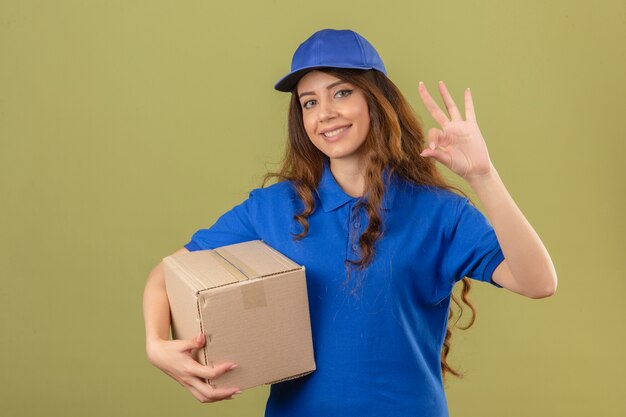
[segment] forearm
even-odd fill
[[[494,230],[512,275],[521,287],[525,288],[526,292],[530,294],[537,294],[552,293],[556,290],[557,278],[555,269],[548,253],[540,238],[513,200],[494,167],[488,174],[469,178],[468,182],[477,195]]]
[[[151,342],[155,340],[165,340],[169,339],[170,320],[170,310],[166,290],[162,263],[160,263],[150,274],[144,290],[143,307],[147,348],[149,348]]]

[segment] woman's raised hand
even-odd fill
[[[194,397],[200,402],[207,403],[228,399],[232,399],[232,396],[240,392],[238,388],[228,388],[216,389],[206,383],[205,379],[214,379],[236,367],[234,363],[229,362],[220,364],[214,367],[202,365],[193,359],[192,352],[203,347],[205,341],[205,336],[201,334],[196,338],[189,340],[155,340],[150,343],[148,354],[151,363],[174,379],[191,392]]]
[[[423,150],[421,156],[430,157],[435,159],[466,180],[489,173],[493,167],[489,157],[486,145],[476,121],[471,93],[469,88],[464,91],[465,111],[465,121],[450,95],[444,83],[439,81],[439,90],[449,115],[449,117],[444,113],[433,99],[423,83],[419,82],[419,90],[422,100],[434,119],[438,122],[441,128],[430,128],[428,134],[428,141],[429,147]]]

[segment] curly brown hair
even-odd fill
[[[392,81],[380,72],[373,70],[361,70],[330,68],[322,68],[323,72],[330,74],[362,90],[367,102],[370,119],[370,129],[363,145],[365,166],[365,194],[368,199],[359,199],[358,204],[365,209],[369,217],[369,223],[359,239],[362,257],[356,261],[348,262],[360,269],[367,267],[373,259],[375,245],[382,233],[380,206],[385,190],[385,181],[394,174],[414,184],[440,187],[467,197],[461,189],[447,182],[437,169],[434,160],[420,156],[425,144],[422,126],[410,105]],[[291,181],[304,205],[304,210],[293,217],[302,227],[302,232],[293,237],[302,240],[309,232],[308,218],[315,210],[315,190],[320,181],[327,157],[313,145],[304,128],[302,110],[295,88],[291,97],[288,118],[288,140],[280,170],[266,174],[264,184],[269,180]],[[444,382],[448,371],[456,377],[463,377],[462,373],[452,368],[447,362],[452,334],[451,327],[467,330],[474,323],[476,311],[468,297],[472,283],[466,276],[462,281],[461,299],[472,310],[472,318],[466,328],[455,325],[463,314],[463,309],[456,295],[452,293],[452,300],[460,309],[459,318],[452,323],[454,315],[451,307],[449,311],[448,326],[441,354],[441,371]],[[347,263],[348,275],[351,267]]]

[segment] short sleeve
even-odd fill
[[[471,205],[467,198],[460,198],[444,256],[444,269],[448,277],[455,282],[467,276],[473,279],[484,281],[492,284],[499,288],[503,288],[492,280],[492,275],[497,266],[503,261],[504,257],[494,231],[487,219],[478,209]]]
[[[255,190],[253,190],[247,199],[222,215],[218,219],[213,225],[208,228],[196,231],[192,236],[190,241],[183,246],[190,251],[212,249],[223,246],[247,241],[260,239],[255,226],[256,201],[255,196]]]

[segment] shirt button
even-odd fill
[[[353,225],[354,228],[357,229],[359,228],[360,224],[359,222],[355,222]]]
[[[356,251],[358,248],[359,247],[358,244],[353,244],[352,247],[352,249]]]

